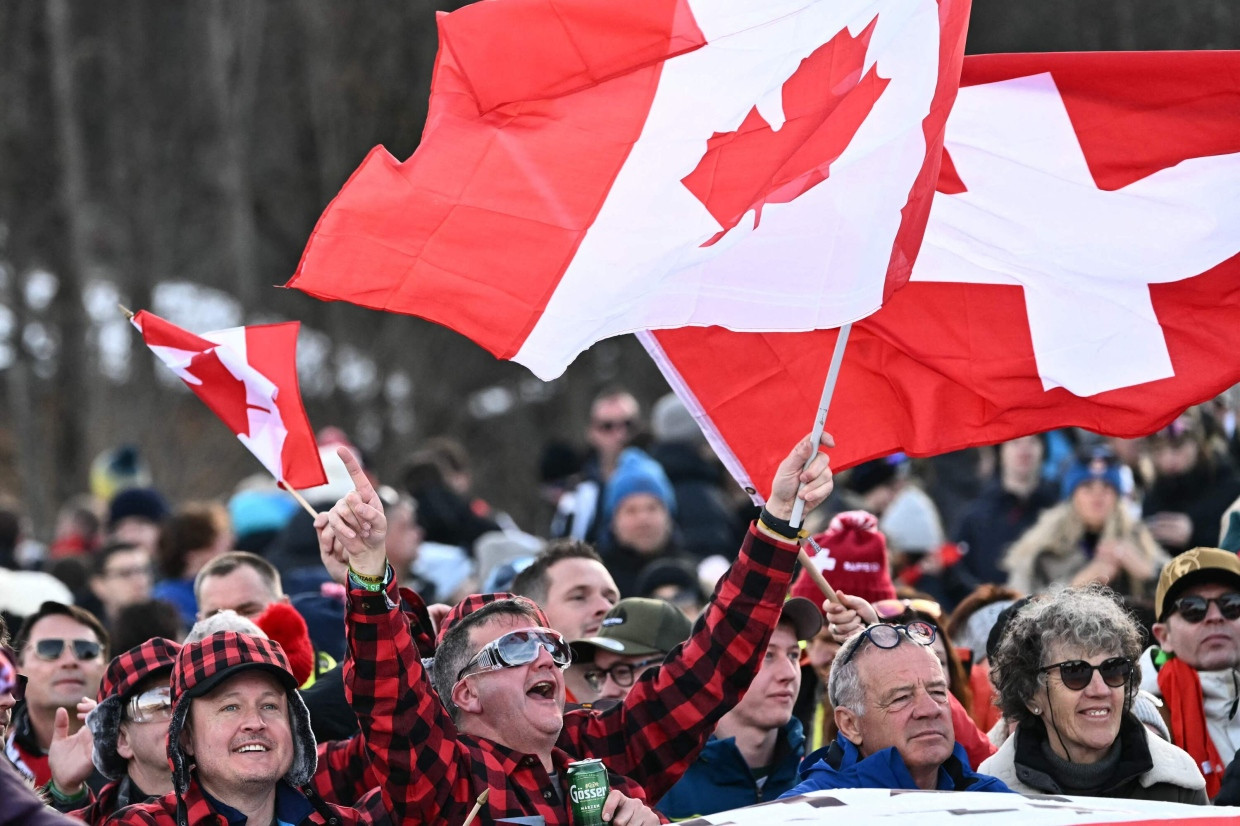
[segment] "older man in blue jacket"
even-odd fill
[[[856,633],[843,644],[832,666],[828,687],[839,733],[833,744],[808,756],[802,765],[801,783],[786,793],[785,797],[823,789],[872,788],[1011,792],[999,779],[972,771],[963,748],[956,744],[949,705],[947,680],[930,646],[937,631],[924,621],[905,625],[874,624]]]

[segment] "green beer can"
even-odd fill
[[[573,826],[604,826],[602,811],[610,790],[607,771],[600,759],[586,759],[568,764],[567,771],[568,794]]]

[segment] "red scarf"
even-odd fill
[[[1169,710],[1170,726],[1173,742],[1191,756],[1202,771],[1206,784],[1207,796],[1212,799],[1219,793],[1224,765],[1209,735],[1204,712],[1204,701],[1199,677],[1196,671],[1177,658],[1171,657],[1158,672],[1158,684]]]

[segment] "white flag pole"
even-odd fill
[[[819,441],[824,430],[830,404],[838,377],[845,349],[852,325],[848,323],[840,327],[821,397],[817,414],[811,436],[813,450],[804,468],[808,469],[818,452]],[[795,502],[789,525],[795,529],[801,526],[805,503],[803,499],[798,498]]]

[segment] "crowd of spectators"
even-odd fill
[[[894,455],[832,475],[823,458],[801,475],[808,442],[788,456],[763,509],[739,495],[685,407],[669,394],[645,416],[635,396],[609,387],[592,401],[581,451],[568,440],[547,446],[540,469],[548,523],[523,527],[475,493],[466,446],[445,438],[428,439],[393,480],[377,480],[338,429],[320,435],[328,484],[304,493],[308,508],[260,477],[241,481],[227,502],[169,502],[131,447],[104,454],[92,467],[91,494],[64,505],[46,547],[33,540],[17,502],[0,501],[0,780],[18,778],[43,801],[6,795],[0,809],[115,823],[401,823],[530,817],[566,824],[568,763],[598,757],[612,776],[606,812],[615,824],[679,820],[814,790],[863,787],[1044,793],[1240,806],[1240,489],[1233,418],[1194,408],[1144,440],[1104,439],[1080,430],[1035,435],[930,461]],[[800,532],[785,521],[803,483],[815,511]],[[804,542],[814,570],[799,567],[794,551]]]

